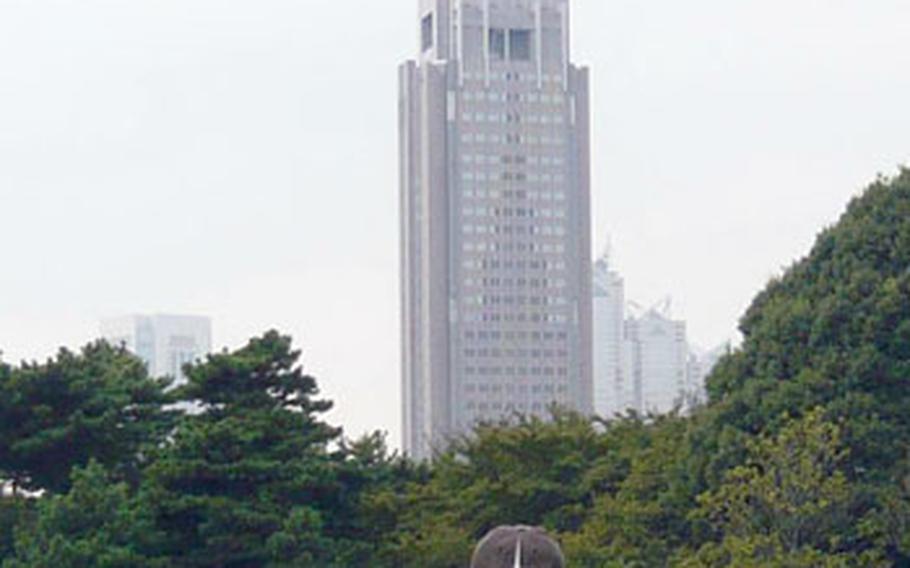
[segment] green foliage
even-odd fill
[[[748,458],[745,463],[727,472],[723,484],[700,497],[700,507],[693,514],[708,519],[720,540],[720,544],[710,543],[701,548],[695,565],[716,566],[767,565],[788,559],[783,565],[804,566],[834,565],[841,566],[868,566],[881,555],[873,550],[844,550],[861,540],[851,516],[855,506],[855,498],[843,468],[850,462],[841,440],[841,428],[825,420],[822,410],[815,410],[799,421],[791,422],[775,437],[764,435],[748,442]],[[855,565],[856,552],[860,553],[863,563]]]
[[[880,179],[854,201],[838,224],[822,233],[810,255],[795,265],[760,294],[740,323],[744,338],[742,348],[724,360],[708,381],[711,401],[693,439],[692,468],[700,472],[706,485],[721,485],[727,472],[743,464],[751,438],[781,432],[787,416],[805,416],[812,408],[821,408],[828,418],[838,424],[848,456],[842,470],[857,495],[849,516],[855,521],[877,526],[887,533],[899,525],[888,512],[903,502],[892,489],[904,478],[910,448],[910,284],[910,170],[903,170],[895,179]],[[906,545],[891,537],[886,548],[890,562],[909,562]],[[866,541],[853,543],[853,549],[862,549]]]
[[[896,483],[882,485],[866,489],[870,501],[874,504],[871,511],[859,523],[858,529],[864,537],[875,543],[877,548],[885,551],[888,558],[897,560],[896,564],[903,566],[908,564],[907,560],[910,556],[910,469],[905,465],[902,474],[898,478]]]
[[[375,433],[352,442],[345,443],[342,449],[346,457],[340,481],[346,489],[354,513],[349,521],[350,539],[359,543],[358,547],[348,547],[345,554],[340,555],[339,564],[349,566],[402,566],[403,560],[391,536],[396,534],[407,513],[402,505],[402,497],[413,484],[425,483],[429,470],[426,465],[416,464],[398,455],[390,454],[384,434]],[[352,555],[355,550],[358,554]]]
[[[77,468],[73,474],[72,487],[68,494],[51,496],[40,501],[35,520],[20,523],[15,540],[15,551],[3,564],[3,568],[119,568],[166,567],[166,563],[152,561],[144,552],[154,549],[156,535],[148,515],[130,498],[128,485],[121,483],[114,483],[104,468],[93,461],[84,469]]]
[[[596,497],[588,511],[586,521],[579,531],[563,535],[567,554],[577,566],[593,567],[610,566],[665,566],[674,550],[691,539],[691,527],[687,516],[694,504],[694,490],[685,467],[687,452],[688,420],[672,416],[656,419],[648,423],[632,420],[612,424],[603,436],[603,443],[614,457],[610,460],[599,460],[592,472],[593,477],[602,480],[594,485]]]
[[[9,557],[14,551],[14,542],[15,530],[17,526],[25,525],[32,522],[31,517],[33,513],[32,501],[21,497],[16,497],[9,495],[4,496],[0,496],[0,566],[2,566],[3,560]]]
[[[103,341],[87,345],[79,354],[62,349],[57,356],[43,364],[26,364],[14,369],[0,368],[0,457],[0,477],[11,481],[20,489],[62,492],[68,488],[71,468],[86,465],[93,458],[119,476],[134,478],[140,464],[140,451],[161,440],[166,431],[168,414],[163,410],[165,382],[150,380],[142,363],[123,349],[112,347]]]
[[[407,566],[464,566],[477,539],[493,527],[507,523],[543,525],[556,530],[571,530],[579,526],[586,506],[593,497],[593,480],[586,478],[592,465],[605,450],[591,422],[571,414],[557,414],[551,423],[535,419],[521,419],[515,424],[493,424],[480,427],[473,437],[460,440],[434,464],[432,475],[426,483],[414,484],[398,504],[403,512],[397,536],[396,559],[407,559]]]
[[[716,568],[725,567],[748,568],[877,568],[891,565],[873,551],[856,554],[827,554],[807,547],[793,552],[785,550],[774,535],[754,535],[749,537],[727,537],[722,543],[707,545],[694,557],[685,557],[675,564],[681,568]]]
[[[185,417],[173,435],[172,442],[158,452],[147,473],[143,497],[155,511],[158,525],[170,538],[169,550],[174,566],[208,566],[231,567],[254,566],[331,565],[335,555],[336,538],[343,539],[352,511],[338,477],[345,464],[342,454],[330,450],[329,444],[338,441],[339,431],[322,422],[317,415],[329,411],[331,403],[313,398],[317,393],[316,382],[297,366],[299,353],[291,350],[291,340],[272,331],[236,352],[211,355],[206,362],[188,368],[188,384],[179,391],[183,399],[201,405],[202,413]]]
[[[905,456],[910,433],[907,409],[910,398],[907,380],[910,375],[910,171],[906,170],[892,180],[880,179],[852,203],[838,225],[821,233],[811,254],[774,282],[758,297],[741,322],[744,345],[713,374],[709,383],[714,424],[749,434],[779,429],[783,415],[798,415],[820,405],[832,415],[849,420],[844,435],[851,452],[852,476],[888,478],[894,465]],[[710,434],[719,451],[709,474],[715,476],[735,463],[742,447],[723,445],[716,430]],[[895,448],[895,440],[904,440],[902,448]]]

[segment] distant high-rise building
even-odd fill
[[[593,344],[594,378],[593,383],[595,412],[600,416],[609,418],[629,408],[631,392],[623,368],[623,345],[625,314],[625,301],[624,281],[616,271],[611,270],[608,254],[604,254],[594,265],[593,274]]]
[[[643,414],[652,413],[666,413],[678,408],[682,409],[686,402],[688,390],[687,370],[688,358],[688,348],[685,322],[673,320],[666,314],[655,308],[647,311],[641,315],[627,318],[624,332],[625,369],[633,386],[631,401],[627,401],[627,407]]]
[[[594,378],[595,410],[600,417],[609,418],[632,411],[642,414],[665,413],[675,409],[686,411],[703,399],[704,367],[711,362],[692,356],[688,345],[685,322],[670,318],[670,299],[645,311],[625,298],[624,279],[611,267],[607,253],[594,264],[593,277]]]
[[[569,0],[419,0],[418,27],[419,58],[400,67],[401,243],[403,358],[403,447],[413,458],[424,459],[479,421],[495,420],[518,413],[543,416],[552,403],[592,413],[589,136],[588,71],[571,64],[569,45]]]
[[[186,381],[182,366],[196,361],[211,352],[211,319],[203,317],[167,315],[134,315],[102,321],[101,326],[102,336],[112,344],[123,345],[146,363],[151,377],[173,377],[178,384]]]

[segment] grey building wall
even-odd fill
[[[518,413],[545,416],[551,403],[592,413],[590,184],[588,72],[569,63],[568,0],[419,0],[418,20],[419,58],[400,66],[401,239],[403,398],[404,450],[422,460],[479,421],[497,420]]]

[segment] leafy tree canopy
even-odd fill
[[[847,420],[844,435],[851,453],[851,478],[893,479],[895,466],[907,456],[910,433],[910,224],[910,169],[891,179],[880,178],[862,196],[855,199],[837,225],[821,233],[810,255],[797,263],[759,295],[742,320],[743,348],[724,361],[709,380],[712,419],[708,421],[710,444],[715,450],[709,474],[715,478],[742,456],[744,436],[782,427],[781,416],[798,415],[821,405],[833,416]]]
[[[164,409],[166,381],[150,380],[142,362],[124,350],[102,341],[90,344],[77,353],[62,349],[56,357],[42,364],[26,363],[16,368],[0,367],[0,457],[0,477],[14,482],[18,488],[64,492],[69,486],[71,469],[95,459],[121,477],[135,477],[143,449],[160,441],[168,426],[168,414]]]
[[[840,427],[826,420],[822,411],[816,408],[799,421],[790,421],[777,436],[764,435],[748,442],[748,458],[745,463],[727,472],[724,481],[718,488],[701,496],[699,508],[692,515],[707,518],[720,541],[706,544],[690,561],[682,562],[683,566],[842,566],[868,567],[885,565],[883,552],[875,548],[873,542],[865,540],[852,516],[856,509],[857,495],[851,487],[844,470],[849,461],[848,451],[843,448]]]
[[[184,417],[170,443],[159,452],[148,471],[145,497],[155,510],[159,527],[171,537],[170,550],[175,566],[209,566],[230,567],[331,565],[337,555],[336,540],[343,540],[353,514],[339,478],[346,464],[342,453],[331,447],[339,441],[340,431],[327,425],[319,416],[332,408],[329,402],[317,399],[316,382],[297,365],[300,353],[292,350],[291,339],[272,331],[235,352],[212,355],[204,362],[187,368],[188,383],[177,395],[200,406],[202,412]]]
[[[51,496],[41,500],[35,520],[20,523],[15,540],[15,551],[3,564],[3,568],[164,568],[170,565],[161,560],[153,560],[160,536],[156,533],[149,516],[130,495],[130,489],[126,484],[117,482],[94,460],[85,468],[76,468],[73,473],[72,486],[68,494]]]

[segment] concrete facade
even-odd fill
[[[593,412],[592,359],[588,71],[569,62],[569,0],[420,0],[417,20],[419,57],[399,69],[403,405],[403,447],[410,456],[423,460],[480,421],[498,420],[517,413],[544,416],[552,403],[588,412]]]

